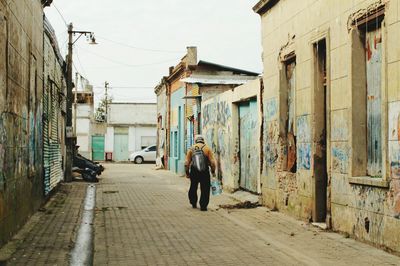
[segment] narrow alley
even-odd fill
[[[264,207],[249,209],[223,209],[218,206],[238,203],[226,193],[212,198],[208,212],[201,212],[197,209],[192,209],[187,199],[188,181],[168,171],[157,171],[152,164],[137,165],[129,164],[106,164],[106,170],[97,186],[94,226],[94,244],[93,265],[399,265],[399,258],[383,251],[336,233],[325,232],[280,213],[271,211]],[[70,249],[73,245],[80,222],[80,214],[87,184],[78,182],[64,185],[49,203],[24,228],[19,241],[14,242],[14,253],[10,257],[7,265],[68,265],[70,260]],[[68,197],[63,196],[68,193]]]

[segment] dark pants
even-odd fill
[[[191,182],[190,187],[188,194],[189,200],[192,205],[196,205],[197,204],[198,196],[197,197],[198,184],[200,183],[201,194],[199,203],[201,208],[207,208],[208,204],[209,204],[210,188],[210,175],[209,171],[203,172],[199,172],[192,168],[190,172],[190,178]]]

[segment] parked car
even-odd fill
[[[156,161],[156,147],[155,145],[151,145],[140,151],[135,152],[130,155],[128,160],[137,164],[140,164],[144,162],[152,162]]]

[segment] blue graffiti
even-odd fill
[[[301,143],[298,145],[297,156],[297,168],[299,169],[310,170],[311,166],[311,144],[309,143]]]
[[[265,103],[265,117],[266,121],[270,121],[274,119],[277,114],[278,107],[277,106],[277,102],[276,98],[271,98],[273,99],[268,99]]]
[[[299,143],[310,142],[311,140],[311,132],[308,120],[308,116],[299,116],[297,119],[297,133],[298,141]]]

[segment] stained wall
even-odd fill
[[[43,12],[40,0],[30,1],[21,1],[17,0],[7,1],[1,0],[0,5],[0,245],[5,243],[24,223],[33,212],[38,209],[44,198],[42,156],[43,144],[42,140],[43,86]]]
[[[399,109],[400,91],[399,87],[400,55],[398,47],[400,32],[399,16],[400,6],[399,1],[383,1],[363,0],[347,1],[325,0],[295,1],[284,0],[276,3],[267,11],[261,14],[264,74],[263,78],[265,89],[264,98],[264,165],[262,177],[262,187],[263,201],[267,206],[290,214],[303,220],[312,221],[315,210],[315,157],[319,152],[319,136],[315,133],[318,114],[315,110],[319,103],[316,98],[315,55],[312,45],[324,38],[327,44],[327,132],[327,217],[326,222],[335,230],[349,233],[353,237],[395,250],[400,252],[400,240],[398,232],[400,227],[399,154]],[[364,61],[356,59],[364,56],[365,50],[357,47],[360,36],[357,30],[358,25],[352,23],[381,6],[384,6],[382,27],[382,38],[375,39],[375,44],[382,44],[382,66],[381,95],[382,123],[380,127],[382,139],[382,161],[381,174],[377,176],[367,175],[365,147],[367,132],[359,129],[366,126],[366,109],[359,104],[375,99],[361,92],[360,88],[366,85],[363,77],[368,71],[363,70]],[[294,137],[296,144],[294,151],[296,162],[295,172],[287,170],[287,157],[290,152],[284,133],[286,106],[285,97],[287,87],[284,62],[295,56],[296,68],[294,91]]]

